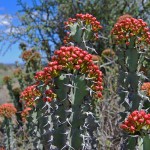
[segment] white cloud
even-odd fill
[[[1,35],[2,33],[10,35],[11,34],[15,34],[25,32],[23,30],[25,29],[20,28],[16,28],[13,26],[14,20],[15,22],[15,17],[12,16],[8,14],[1,14],[0,17],[0,31]]]
[[[10,27],[12,28],[7,28],[4,32],[7,34],[22,34],[26,32],[26,29],[22,27]]]
[[[33,18],[41,18],[41,13],[37,11],[33,11],[35,12],[31,12],[33,13],[31,14]],[[42,15],[42,19],[46,21],[48,16],[47,17],[47,13],[43,13]]]
[[[0,26],[10,26],[12,21],[12,16],[7,14],[2,14],[4,15],[0,15]]]

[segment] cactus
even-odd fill
[[[36,108],[41,112],[40,117],[38,114],[38,121],[40,126],[40,130],[42,142],[45,149],[66,148],[72,148],[79,149],[84,147],[93,148],[96,143],[96,139],[94,136],[94,129],[98,128],[88,129],[88,126],[94,127],[98,126],[96,120],[93,121],[94,113],[95,103],[91,101],[92,97],[98,98],[102,96],[101,92],[98,91],[102,90],[101,80],[101,72],[99,71],[97,66],[93,64],[91,58],[93,57],[86,52],[81,53],[84,51],[76,47],[62,47],[60,50],[55,52],[55,55],[52,60],[44,70],[37,73],[35,77],[37,79],[37,83],[41,83],[37,87],[41,92],[42,94],[37,102]],[[76,39],[75,36],[79,37],[78,42],[77,40],[78,45],[85,43],[84,38],[89,38],[85,40],[89,40],[91,39],[83,34],[87,34],[86,30],[81,31],[83,35],[81,36],[79,31],[82,28],[77,25],[70,26],[71,31],[70,35],[74,37],[74,41]],[[101,27],[98,21],[96,26],[89,24],[92,22],[87,19],[89,22],[88,28],[90,28],[88,32],[91,32],[91,27],[95,27],[94,30],[98,31]],[[90,83],[91,88],[86,85],[87,82]],[[91,80],[96,78],[96,81],[93,81],[94,84],[92,84]],[[51,83],[51,78],[54,78],[54,81]],[[77,72],[80,70],[81,71],[81,75]],[[93,75],[94,71],[96,71],[96,75]],[[88,73],[88,78],[84,75]],[[91,125],[91,121],[92,120],[94,125]],[[45,104],[41,101],[45,100]],[[87,72],[89,68],[90,72]],[[48,117],[49,114],[52,117]],[[93,18],[91,15],[89,17]],[[54,96],[57,95],[57,98]],[[74,34],[71,32],[75,32]],[[89,145],[87,144],[89,141]],[[66,73],[65,75],[64,70]],[[50,104],[47,103],[50,102]]]
[[[72,42],[76,45],[83,49],[85,49],[90,53],[97,53],[93,47],[93,43],[99,38],[98,35],[99,30],[103,28],[102,27],[100,23],[95,17],[90,14],[76,14],[76,17],[74,18],[69,18],[67,22],[65,22],[65,27],[67,31],[68,31],[66,36],[64,38],[64,43],[67,44],[71,44],[68,42]]]
[[[60,125],[60,128],[58,123],[57,127],[56,128],[56,137],[54,134],[54,144],[55,142],[58,146],[58,148],[66,148],[71,149],[72,146],[75,149],[79,149],[83,146],[80,144],[85,143],[82,136],[84,136],[85,132],[84,126],[85,118],[84,110],[82,110],[83,105],[84,101],[84,97],[87,95],[86,86],[85,82],[83,77],[78,75],[70,75],[70,89],[69,87],[65,94],[67,96],[66,98],[64,97],[62,102],[60,103],[63,103],[62,108],[58,109],[58,112],[56,112],[56,115],[59,115],[60,121],[62,125]],[[58,98],[61,100],[60,98],[62,97],[61,93],[58,91],[55,92],[58,93]],[[62,139],[66,140],[60,146],[60,142]],[[61,139],[61,135],[65,137]],[[61,127],[62,126],[62,129],[60,129]],[[64,134],[64,135],[62,134],[63,132]],[[57,139],[59,138],[60,140]]]
[[[51,117],[49,111],[50,111],[49,108],[49,104],[44,102],[44,100],[43,102],[41,98],[40,100],[37,104],[36,109],[37,114],[36,118],[37,130],[35,133],[37,134],[35,135],[39,135],[35,138],[37,138],[38,144],[36,145],[37,147],[35,148],[40,149],[51,149],[51,143],[50,145],[51,138],[50,134],[49,130],[50,132],[51,122],[50,124],[51,120]]]
[[[120,101],[119,103],[123,105],[125,109],[124,111],[120,113],[121,117],[121,121],[123,121],[126,117],[129,112],[133,112],[134,110],[138,110],[142,108],[144,100],[142,94],[140,94],[140,85],[142,77],[140,75],[140,70],[142,62],[144,58],[144,54],[146,51],[146,45],[150,43],[149,34],[148,30],[147,25],[144,21],[140,19],[136,19],[128,16],[123,16],[117,22],[112,30],[112,35],[114,36],[114,40],[116,45],[116,53],[118,57],[119,70],[119,77],[118,82],[119,86],[118,93],[120,97]],[[133,149],[136,147],[137,143],[137,137],[133,137],[135,138],[124,138],[124,141],[123,148]]]
[[[13,125],[11,121],[12,120],[10,120],[6,118],[5,117],[3,124],[4,122],[4,134],[5,132],[4,137],[5,143],[4,141],[5,145],[5,148],[9,150],[15,150],[16,147],[15,142],[15,137],[14,139],[15,135],[14,137]]]
[[[4,144],[6,149],[11,150],[15,150],[16,148],[16,143],[15,138],[14,129],[12,121],[12,117],[16,114],[17,111],[13,104],[9,103],[5,103],[5,104],[0,105],[0,117],[3,117],[3,125],[2,125],[4,129]]]
[[[17,65],[16,64],[17,68],[14,71],[12,77],[6,76],[5,76],[3,80],[6,85],[9,92],[9,94],[11,98],[11,100],[14,104],[18,112],[16,114],[18,124],[18,128],[22,127],[22,121],[21,112],[22,112],[24,107],[24,103],[21,103],[20,98],[20,90],[23,90],[25,87],[33,82],[33,78],[35,71],[36,71],[41,68],[41,56],[39,52],[37,52],[33,49],[29,50],[27,50],[27,46],[23,43],[22,44],[21,42],[20,47],[22,50],[23,51],[21,56],[23,60],[25,63],[26,67],[22,69]],[[14,87],[14,86],[13,82],[17,79],[18,84],[20,85],[18,87]]]
[[[65,148],[72,149],[77,149],[86,148],[88,149],[95,148],[96,140],[95,136],[94,131],[96,132],[98,125],[94,111],[95,106],[93,101],[100,98],[102,96],[101,92],[102,88],[102,74],[100,70],[99,72],[99,67],[94,64],[92,60],[92,56],[85,51],[77,47],[69,46],[71,47],[61,47],[60,50],[55,51],[55,54],[48,66],[43,69],[43,71],[37,72],[35,77],[37,81],[37,85],[26,88],[26,90],[22,92],[21,96],[27,103],[25,104],[32,104],[29,102],[32,98],[36,98],[35,104],[38,110],[37,112],[42,111],[38,116],[39,127],[41,135],[41,142],[46,149],[51,148],[51,149],[56,148],[61,149]],[[37,88],[41,93],[40,95],[35,88]],[[34,94],[31,94],[31,90],[32,90]],[[39,99],[37,99],[38,95]],[[48,108],[48,104],[50,105]],[[30,94],[27,93],[30,92]]]
[[[40,54],[33,49],[29,50],[26,50],[26,45],[22,43],[20,46],[23,52],[22,53],[22,58],[25,62],[26,64],[26,68],[25,66],[24,70],[18,67],[14,70],[14,74],[13,79],[11,76],[11,78],[7,76],[4,77],[4,82],[7,86],[8,92],[9,90],[9,94],[11,98],[11,99],[18,111],[17,115],[16,113],[18,123],[18,127],[21,127],[22,125],[21,113],[20,113],[23,109],[23,105],[24,104],[20,103],[19,97],[20,97],[19,91],[20,93],[20,87],[22,91],[26,85],[27,86],[33,82],[33,75],[39,68],[40,70],[41,64],[41,58]],[[19,86],[14,88],[13,85],[14,78],[18,80]]]
[[[40,132],[38,119],[40,116],[40,111],[37,104],[37,107],[36,105],[36,101],[34,101],[34,97],[35,99],[37,96],[37,100],[39,98],[41,94],[38,92],[40,91],[35,88],[36,85],[31,85],[33,86],[29,86],[21,93],[20,100],[23,104],[24,105],[24,109],[21,114],[23,122],[25,123],[28,133],[29,136],[28,141],[30,144],[31,142],[31,147],[36,148],[37,148],[37,149],[42,147],[40,137]]]

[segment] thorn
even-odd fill
[[[85,77],[86,80],[92,80],[94,78]]]
[[[92,112],[85,112],[85,113],[88,117],[90,115],[94,118],[95,118]]]
[[[85,129],[89,129],[88,127],[88,123],[87,126],[85,123],[83,126]]]
[[[50,130],[46,131],[43,131],[45,132],[41,135],[48,135],[49,133],[52,134],[52,131]]]
[[[61,134],[68,135],[69,132],[67,130],[65,133],[61,133]]]
[[[41,108],[44,109],[47,105],[46,104]]]
[[[71,113],[72,112],[72,108],[68,109],[70,110],[65,110],[65,112],[70,112]]]
[[[72,126],[71,123],[70,124],[68,117],[66,120],[69,125]]]
[[[57,120],[59,120],[60,116],[56,115],[55,118]]]
[[[46,127],[46,126],[51,124],[50,120],[49,122],[48,120],[47,124],[46,124],[42,127]]]
[[[49,143],[50,141],[50,143],[54,140],[50,139],[51,140],[47,141]]]
[[[72,88],[79,88],[70,84],[63,84],[65,85]]]
[[[57,111],[59,106],[57,104],[55,107]]]
[[[60,149],[63,150],[63,149],[68,147],[67,146],[66,144],[63,148]]]
[[[73,76],[73,74],[69,73],[68,74],[64,74],[64,75],[69,76]]]
[[[52,108],[49,102],[46,102],[46,105],[49,107],[47,108]]]
[[[62,149],[69,147],[73,150],[75,150],[73,147],[68,144],[67,144],[60,150],[64,150]]]

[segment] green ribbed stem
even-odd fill
[[[50,149],[51,145],[51,133],[49,132],[50,130],[50,126],[51,126],[50,122],[51,122],[50,110],[49,105],[42,100],[42,99],[41,97],[38,101],[37,106],[36,104],[37,119],[36,117],[37,123],[37,133],[36,133],[38,145],[38,149],[43,149],[44,147],[44,150],[46,150]]]
[[[130,42],[130,44],[128,47],[126,44],[122,44],[122,45],[117,47],[117,51],[116,52],[118,56],[119,71],[119,75],[118,84],[119,85],[118,92],[120,99],[119,104],[123,104],[122,105],[125,109],[124,111],[120,113],[121,118],[120,120],[121,122],[124,121],[127,116],[127,114],[132,112],[135,110],[139,110],[141,107],[143,103],[143,101],[141,96],[139,93],[140,87],[140,77],[139,72],[141,65],[141,61],[143,60],[143,56],[138,47],[135,46],[135,38],[137,37],[133,37]],[[128,138],[125,136],[123,139],[125,145],[124,146],[125,148],[128,144],[128,149],[135,149],[135,148],[137,145],[137,139],[136,137]]]
[[[82,111],[81,106],[84,100],[84,98],[87,94],[86,88],[86,84],[83,77],[81,76],[74,76],[74,77],[71,82],[72,87],[70,93],[70,99],[72,107],[72,111],[71,115],[69,119],[71,125],[70,125],[69,129],[69,133],[67,138],[69,141],[69,145],[72,146],[68,149],[70,150],[72,149],[71,147],[73,147],[75,149],[82,149],[82,143],[84,142],[82,136],[80,135],[84,133],[81,129],[83,127],[85,120],[85,116]]]
[[[85,120],[86,115],[85,115],[83,110],[81,107],[84,101],[84,97],[87,95],[86,84],[84,77],[85,76],[80,75],[72,74],[70,76],[63,74],[55,81],[55,82],[57,86],[56,93],[58,97],[58,98],[56,103],[58,108],[59,109],[55,110],[55,115],[53,115],[53,121],[54,131],[53,138],[54,136],[53,142],[56,147],[60,149],[62,148],[75,149],[82,149],[83,139],[82,135],[84,135],[84,131],[85,132],[83,127]]]
[[[69,109],[70,103],[68,100],[68,97],[69,87],[66,86],[67,83],[68,85],[69,79],[65,74],[62,74],[59,78],[55,79],[55,83],[57,86],[56,90],[55,88],[55,92],[57,95],[57,100],[56,105],[58,108],[59,109],[55,110],[55,114],[53,115],[53,119],[54,137],[53,142],[56,147],[60,149],[64,147],[66,144],[66,140],[67,132],[66,134],[67,128],[67,124],[68,124],[66,120],[67,120],[68,113],[66,111]]]
[[[13,126],[11,119],[4,118],[4,125],[5,137],[5,141],[4,139],[5,143],[5,146],[6,150],[15,150],[16,148],[15,143],[16,145],[15,141],[16,142],[14,137]]]
[[[149,150],[150,148],[150,136],[148,135],[141,137],[138,138],[138,150]]]

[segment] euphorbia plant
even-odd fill
[[[97,149],[97,139],[96,135],[99,124],[98,123],[98,119],[95,113],[96,105],[96,101],[102,98],[102,92],[103,88],[102,83],[102,72],[100,71],[98,66],[94,64],[93,59],[92,61],[93,56],[86,51],[90,51],[84,44],[84,50],[78,47],[74,46],[63,46],[58,50],[55,51],[53,56],[51,60],[48,64],[43,70],[36,73],[35,77],[36,83],[31,86],[26,88],[21,94],[21,101],[26,104],[27,107],[32,107],[33,111],[29,111],[33,114],[36,109],[36,118],[28,120],[26,121],[36,121],[37,128],[35,130],[40,135],[38,139],[35,139],[33,145],[37,146],[34,148],[57,149]],[[71,31],[70,33],[74,41],[76,45],[76,40],[75,36],[79,36],[77,43],[78,46],[86,43],[83,39],[86,39],[86,42],[92,38],[90,37],[96,34],[92,31],[97,32],[101,27],[99,22],[95,25],[96,18],[89,14],[83,15],[79,14],[78,17],[80,21],[78,23],[78,19],[69,25]],[[28,112],[28,108],[24,108],[26,109],[22,112],[23,118]],[[80,28],[85,24],[85,30]],[[79,34],[81,29],[83,36]],[[93,18],[93,22],[92,22],[90,18]],[[88,34],[86,29],[88,26]],[[81,19],[80,16],[84,16]],[[91,35],[86,36],[90,33]]]
[[[60,50],[55,51],[55,55],[53,57],[51,62],[41,71],[36,73],[35,77],[37,81],[36,88],[28,88],[23,91],[21,95],[22,101],[25,101],[30,104],[30,100],[33,103],[32,98],[39,98],[35,102],[38,107],[44,108],[49,103],[52,110],[48,113],[51,117],[51,122],[49,125],[48,118],[44,125],[43,123],[42,128],[48,133],[46,126],[48,125],[52,126],[51,130],[55,130],[49,134],[49,137],[53,137],[53,142],[49,143],[49,147],[56,147],[60,148],[67,147],[72,147],[76,149],[83,147],[83,143],[87,142],[83,138],[85,138],[88,134],[87,140],[90,142],[85,146],[95,147],[91,144],[96,144],[96,137],[94,137],[94,131],[96,131],[96,128],[88,129],[88,126],[98,126],[96,122],[96,117],[94,117],[94,101],[102,97],[102,74],[98,66],[95,65],[92,60],[92,55],[85,51],[77,47],[69,46],[71,47],[61,47]],[[41,97],[37,92],[38,88],[41,92]],[[94,120],[91,122],[90,120]]]
[[[102,28],[101,24],[100,23],[95,17],[90,14],[76,14],[76,17],[74,18],[69,18],[68,21],[65,22],[65,27],[67,31],[67,35],[64,38],[64,43],[67,44],[74,44],[78,46],[83,49],[85,49],[90,53],[97,53],[93,47],[93,43],[99,39],[99,32]],[[71,43],[72,42],[74,43]]]
[[[147,28],[147,23],[145,22],[141,19],[136,19],[129,15],[125,15],[121,17],[120,17],[111,32],[113,39],[114,44],[116,49],[116,53],[118,57],[119,71],[119,77],[118,82],[119,86],[118,89],[118,93],[120,97],[120,101],[119,103],[123,105],[125,109],[123,112],[120,112],[121,117],[121,121],[123,121],[126,117],[128,113],[131,113],[136,110],[139,110],[144,107],[144,101],[145,101],[144,97],[145,96],[140,93],[140,85],[142,80],[142,74],[140,71],[141,65],[144,59],[144,55],[148,50],[148,46],[150,43],[150,34],[148,26]],[[122,147],[125,148],[131,149],[135,149],[136,145],[137,145],[136,138],[137,137],[129,138],[129,141],[127,137],[125,138],[124,138]],[[132,129],[130,130],[134,130],[133,126]]]
[[[17,111],[22,111],[22,105],[19,101],[20,92],[20,88],[18,87],[14,87],[13,83],[13,79],[12,76],[4,76],[3,81],[5,85],[6,83],[7,89],[8,89],[11,100],[11,101],[14,105],[16,107]],[[21,125],[22,127],[22,121],[20,113],[17,113],[16,115],[18,123],[18,127],[19,129]]]
[[[5,104],[1,104],[0,107],[0,117],[4,118],[3,119],[3,123],[2,125],[4,129],[4,145],[5,149],[12,150],[10,149],[15,149],[16,147],[16,143],[14,133],[14,129],[13,125],[14,126],[12,121],[12,117],[14,117],[17,112],[17,110],[12,103],[3,103]]]

